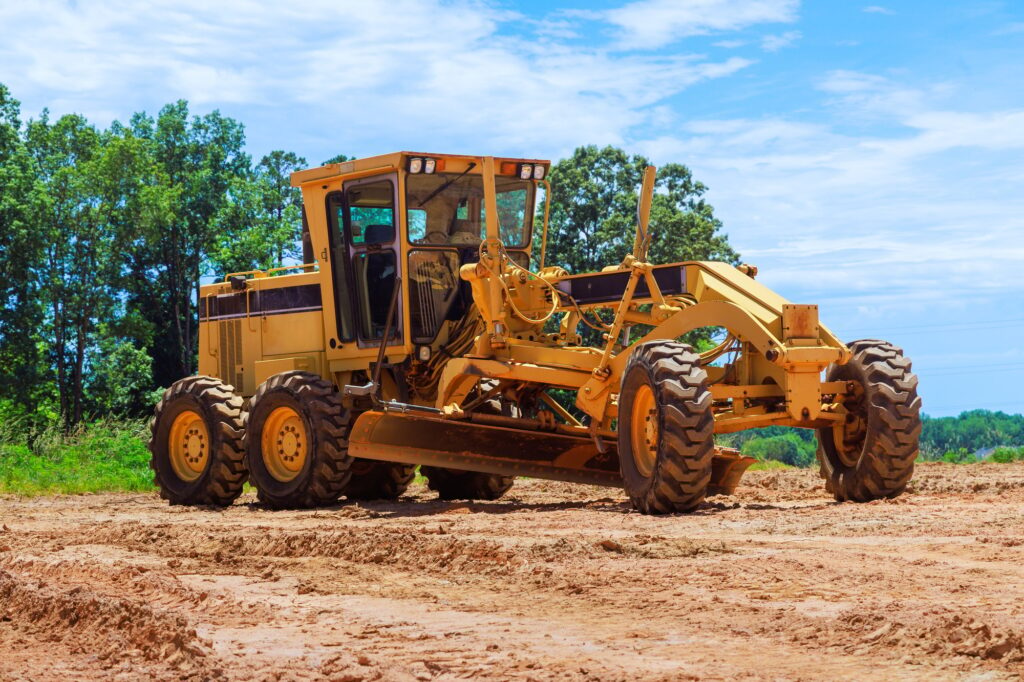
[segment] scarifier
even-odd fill
[[[311,507],[348,499],[398,498],[420,468],[430,487],[445,499],[497,499],[521,476],[624,487],[635,508],[646,513],[690,512],[710,494],[731,494],[752,459],[714,445],[714,435],[776,424],[817,430],[821,474],[838,500],[866,501],[900,494],[912,474],[921,426],[917,379],[901,349],[878,339],[842,343],[819,321],[817,306],[790,303],[755,280],[756,267],[715,262],[650,263],[647,258],[655,168],[645,171],[632,252],[618,265],[579,275],[545,263],[550,192],[547,161],[400,152],[295,172],[291,182],[303,191],[303,265],[232,274],[200,290],[199,374],[169,387],[156,409],[150,446],[160,491],[171,503],[228,505],[250,479],[263,503],[275,507]],[[702,353],[676,339],[706,326],[724,330],[724,341]],[[600,331],[601,343],[583,345],[582,324]]]

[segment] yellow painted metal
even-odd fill
[[[635,260],[642,262],[646,261],[648,247],[650,243],[649,220],[655,186],[656,166],[646,166],[644,173],[638,209],[638,220],[632,255]]]
[[[551,185],[547,179],[544,179],[539,182],[545,187],[545,204],[542,231],[542,238],[540,255],[538,260],[539,266],[539,271],[543,271],[545,267],[547,241],[548,237],[549,221],[551,201]]]
[[[659,439],[658,410],[654,392],[648,384],[642,384],[637,390],[633,400],[631,412],[631,420],[632,430],[630,434],[630,440],[633,459],[640,474],[645,477],[650,477],[653,473],[657,458],[657,450]]]
[[[199,413],[191,410],[185,410],[175,417],[170,429],[167,442],[170,462],[175,475],[183,481],[192,482],[198,479],[205,470],[209,459],[211,444],[209,433],[204,419]]]
[[[277,480],[284,483],[294,480],[302,470],[308,455],[309,439],[302,417],[292,408],[285,405],[273,410],[264,422],[260,442],[262,459],[269,473]]]

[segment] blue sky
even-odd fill
[[[580,144],[613,144],[649,155],[655,163],[684,162],[711,188],[708,195],[738,252],[761,269],[760,279],[793,301],[819,303],[823,321],[845,338],[882,337],[902,345],[915,362],[926,412],[939,416],[977,407],[1024,412],[1024,312],[1024,2],[799,2],[795,0],[622,0],[618,2],[348,2],[263,3],[244,1],[0,2],[0,79],[21,99],[26,117],[48,106],[53,113],[80,112],[101,125],[182,97],[200,114],[216,108],[246,123],[250,152],[256,156],[275,148],[294,150],[316,164],[338,152],[363,156],[406,148],[558,159]]]

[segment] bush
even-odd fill
[[[762,461],[776,461],[795,467],[809,467],[816,461],[816,447],[814,443],[806,440],[793,433],[786,434],[748,440],[742,446],[742,453]]]
[[[148,431],[145,421],[103,421],[84,426],[66,435],[54,426],[41,432],[24,434],[16,440],[10,430],[0,434],[0,493],[34,494],[121,491],[141,491],[153,489],[153,477],[149,465],[150,455],[146,446]],[[31,437],[32,448],[27,445]]]
[[[1024,461],[1024,447],[1015,448],[1011,447],[997,447],[990,455],[988,460],[997,463],[1008,463],[1016,461]]]
[[[965,448],[958,448],[960,449],[947,451],[944,453],[939,461],[956,464],[971,463],[978,461],[976,456],[970,451]]]

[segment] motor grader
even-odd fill
[[[545,262],[550,192],[547,161],[401,152],[298,171],[290,178],[303,197],[303,264],[231,275],[199,291],[199,375],[180,380],[165,391],[152,422],[152,463],[162,495],[173,504],[229,505],[249,479],[264,504],[278,508],[330,505],[338,499],[396,498],[407,488],[417,467],[443,499],[497,499],[521,476],[623,487],[637,510],[649,514],[693,511],[708,494],[731,494],[751,459],[714,443],[714,435],[776,424],[817,430],[821,473],[836,499],[863,501],[900,494],[912,474],[920,430],[918,381],[900,348],[876,339],[842,343],[819,320],[817,306],[790,303],[755,280],[756,267],[718,262],[649,263],[655,168],[644,173],[632,251],[618,264],[593,273],[572,273]],[[721,329],[722,342],[701,352],[677,339],[707,327]],[[599,332],[597,344],[583,344],[585,326]]]

